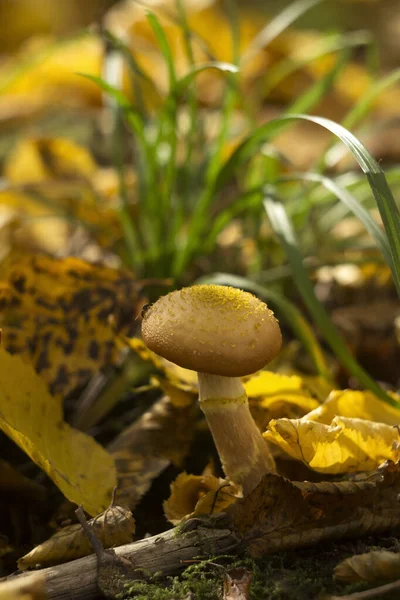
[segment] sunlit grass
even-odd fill
[[[290,274],[314,322],[338,359],[359,382],[387,401],[393,402],[353,358],[315,294],[303,259],[311,249],[308,221],[311,211],[317,211],[318,228],[326,232],[350,212],[362,222],[392,273],[394,284],[400,295],[400,216],[385,174],[364,146],[349,130],[363,121],[378,95],[398,82],[400,75],[395,71],[372,84],[364,96],[347,114],[342,125],[310,113],[331,90],[352,58],[353,48],[365,46],[375,58],[376,49],[370,35],[364,32],[327,35],[315,51],[297,63],[284,58],[273,67],[261,89],[270,94],[286,76],[328,54],[336,56],[330,70],[312,84],[275,118],[257,127],[241,84],[241,67],[321,0],[298,0],[277,15],[258,34],[242,56],[239,52],[237,15],[234,1],[228,3],[231,32],[232,62],[220,62],[213,56],[204,64],[196,64],[194,48],[199,41],[189,28],[183,2],[177,0],[177,23],[182,29],[188,68],[184,76],[178,75],[173,52],[160,20],[150,12],[147,18],[164,60],[169,89],[163,95],[149,75],[140,70],[128,47],[110,34],[105,35],[113,51],[118,54],[130,73],[133,99],[111,80],[91,77],[113,100],[109,107],[113,114],[114,130],[113,160],[120,177],[120,220],[125,247],[120,256],[140,276],[173,277],[177,286],[190,283],[198,272],[199,259],[214,254],[220,234],[235,220],[240,219],[242,235],[254,239],[256,256],[246,278],[224,274],[214,275],[212,280],[245,287],[269,300],[308,350],[318,372],[328,378],[329,374],[321,349],[313,330],[295,305],[283,296],[279,277],[268,277],[268,269],[283,268],[286,278]],[[274,148],[275,136],[300,121],[322,126],[352,152],[363,174],[338,175],[326,174],[326,169],[337,163],[337,145],[332,142],[310,173],[295,173]],[[226,84],[220,108],[211,110],[200,106],[196,93],[196,76],[211,70],[218,71]],[[124,146],[128,139],[135,149],[138,197],[134,217],[125,186]],[[151,84],[160,100],[158,109],[148,107],[141,89],[141,83]],[[242,121],[240,135],[236,136],[234,149],[228,149],[238,111]],[[266,218],[265,209],[273,230],[280,240],[284,253],[272,233],[266,237],[260,230]],[[209,113],[213,112],[217,130],[210,136],[206,124]],[[390,182],[398,187],[400,181],[399,169],[389,172]],[[383,223],[383,230],[370,211],[377,207]],[[328,244],[336,245],[332,236],[326,236]],[[262,282],[269,279],[271,285],[268,289]],[[330,255],[326,246],[324,256]]]

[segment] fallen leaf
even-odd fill
[[[49,539],[32,550],[18,561],[18,569],[23,570],[38,564],[45,567],[70,561],[91,554],[93,549],[81,525],[78,523],[61,529]],[[115,547],[132,542],[133,535],[135,531],[135,521],[130,511],[122,507],[114,505],[108,508],[101,514],[91,519],[88,523],[105,548]]]
[[[244,386],[250,402],[250,408],[254,418],[261,430],[266,428],[271,418],[291,417],[299,417],[318,407],[320,403],[310,392],[301,377],[296,375],[284,375],[268,371],[262,371],[252,376],[251,376],[244,381]]]
[[[387,459],[393,460],[394,455],[393,443],[398,440],[399,434],[397,428],[384,424],[355,418],[335,417],[330,426],[304,419],[281,419],[269,421],[269,428],[264,434],[265,439],[277,446],[291,457],[302,462],[317,472],[334,474],[373,470]]]
[[[31,574],[26,577],[16,579],[12,579],[0,583],[0,600],[47,600],[47,594],[44,576],[39,574]]]
[[[235,568],[228,571],[224,574],[224,579],[223,600],[249,600],[250,596],[250,589],[252,574],[247,568]]]
[[[400,513],[398,509],[398,495],[400,491],[400,465],[388,462],[372,473],[360,475],[350,481],[313,483],[307,482],[292,482],[276,475],[266,475],[260,483],[247,497],[231,506],[228,510],[232,516],[235,531],[247,546],[252,557],[259,557],[265,554],[313,545],[323,541],[383,532],[397,527],[400,523]]]
[[[383,401],[378,398],[370,391],[361,391],[346,390],[342,391],[333,391],[328,397],[324,403],[305,416],[304,419],[329,425],[335,416],[364,419],[390,425],[396,425],[400,423],[400,407],[396,408]],[[389,392],[393,399],[400,402],[400,396],[393,393]]]
[[[91,264],[76,258],[56,259],[40,255],[28,256],[13,260],[3,268],[3,275],[7,282],[0,285],[0,305],[4,347],[13,354],[20,354],[30,361],[48,384],[51,393],[66,395],[76,388],[85,384],[91,376],[102,368],[118,363],[122,346],[118,338],[119,333],[130,333],[137,325],[136,317],[141,302],[140,295],[141,285],[129,272]]]
[[[65,254],[73,227],[84,226],[88,239],[108,248],[120,237],[121,231],[115,199],[117,195],[117,187],[109,198],[101,181],[101,173],[89,151],[83,146],[64,138],[53,138],[37,137],[23,139],[17,143],[13,150],[6,158],[4,166],[4,183],[0,190],[0,199],[1,205],[10,209],[20,220],[19,226],[14,233],[12,241],[21,243],[36,243],[38,247],[59,254]],[[55,232],[49,232],[49,218],[60,221],[59,226]],[[135,180],[131,181],[126,178],[126,184],[130,191],[135,187]],[[44,218],[47,229],[46,235],[40,236]],[[62,224],[65,230],[59,231]]]
[[[164,512],[168,520],[175,525],[184,519],[202,515],[210,515],[226,511],[224,510],[238,499],[242,497],[242,491],[240,486],[226,480],[210,475],[195,475],[184,473],[179,474],[170,487],[171,495],[164,503]]]
[[[32,38],[25,43],[17,54],[2,62],[0,70],[0,86],[2,93],[0,104],[0,120],[8,120],[22,116],[29,117],[35,116],[46,107],[55,106],[86,106],[100,103],[101,92],[96,85],[82,77],[78,77],[77,73],[86,73],[101,74],[102,45],[98,36],[91,34],[82,34],[58,43],[52,38]]]
[[[296,408],[297,415],[306,413],[321,405],[311,393],[301,377],[296,375],[283,375],[269,371],[262,371],[254,375],[245,378],[243,382],[247,394],[250,400],[250,406],[260,426],[265,425],[265,413],[268,417],[273,411],[281,416]],[[131,348],[144,360],[152,362],[156,368],[162,372],[165,377],[154,377],[153,379],[174,402],[184,404],[189,401],[192,395],[198,395],[198,388],[197,373],[174,364],[150,351],[139,338],[131,338],[126,340]],[[257,414],[264,410],[264,415]]]
[[[400,554],[384,550],[378,550],[358,555],[353,556],[344,560],[337,565],[334,570],[334,578],[346,582],[353,582],[366,581],[373,582],[379,580],[390,580],[400,578]]]
[[[92,437],[72,428],[64,421],[61,402],[49,394],[46,384],[30,365],[26,364],[19,356],[12,356],[4,349],[0,347],[0,359],[2,366],[0,377],[0,427],[37,465],[43,469],[69,500],[78,504],[83,504],[88,514],[95,515],[102,511],[109,503],[112,490],[116,483],[115,465],[111,456]]]
[[[151,362],[157,369],[165,375],[165,377],[171,385],[182,391],[198,395],[198,378],[196,372],[188,369],[183,368],[171,362],[149,350],[142,340],[138,338],[127,338],[126,341],[130,348],[140,356],[143,360]]]
[[[115,501],[122,506],[133,509],[150,487],[154,479],[172,463],[179,467],[188,453],[195,429],[196,419],[198,412],[197,401],[183,407],[175,406],[168,397],[163,397],[158,401],[139,419],[119,435],[108,447],[117,469],[118,488]]]
[[[87,149],[65,138],[26,138],[20,140],[7,159],[4,166],[4,176],[11,182],[15,184],[23,184],[60,178],[71,179],[87,178],[93,175],[96,169],[96,163]]]

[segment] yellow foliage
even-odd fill
[[[37,465],[43,469],[68,499],[77,504],[82,504],[87,512],[93,516],[102,512],[109,503],[112,491],[116,483],[116,472],[112,457],[90,436],[70,427],[63,419],[61,402],[51,396],[44,381],[36,374],[31,366],[24,363],[19,356],[12,356],[0,347],[0,359],[2,367],[0,377],[0,427]]]
[[[46,600],[48,597],[46,587],[45,576],[34,573],[22,578],[12,579],[0,583],[0,600]]]
[[[57,177],[74,178],[84,178],[92,176],[96,169],[96,165],[91,155],[87,149],[65,138],[28,138],[20,141],[9,156],[4,166],[4,175],[11,182],[17,184],[32,183]]]
[[[283,375],[267,371],[263,371],[249,378],[244,384],[248,398],[257,398],[257,406],[262,409],[275,410],[280,406],[287,405],[292,405],[298,408],[301,413],[305,413],[319,406],[319,402],[311,396],[301,377],[294,375]]]
[[[384,402],[378,398],[370,391],[359,391],[346,390],[342,391],[333,391],[324,403],[304,417],[304,419],[321,423],[329,424],[335,416],[364,419],[390,425],[396,425],[400,423],[400,408],[396,408]],[[400,402],[400,396],[392,393],[389,393],[394,399]]]
[[[171,492],[169,499],[164,502],[164,511],[168,520],[174,524],[178,524],[181,520],[201,515],[210,515],[222,512],[229,506],[242,496],[241,486],[216,477],[212,475],[193,475],[182,472],[170,486]]]
[[[50,38],[39,40],[34,38],[25,44],[18,55],[2,63],[0,70],[0,89],[3,93],[0,100],[0,120],[38,112],[41,108],[60,104],[76,106],[99,103],[101,94],[98,86],[76,73],[90,73],[100,75],[102,58],[102,43],[97,35],[87,34],[59,43]]]
[[[262,371],[248,377],[243,382],[247,394],[251,402],[252,409],[267,411],[273,411],[282,415],[287,410],[295,408],[297,414],[304,414],[318,407],[319,403],[309,391],[309,387],[299,375],[283,375],[268,371]],[[159,385],[177,406],[190,403],[192,395],[198,393],[197,373],[193,371],[180,367],[157,355],[149,350],[139,338],[132,338],[126,340],[130,347],[144,360],[152,362],[156,368],[163,373],[165,377],[155,377],[152,381]]]
[[[398,439],[398,429],[385,424],[354,418],[338,417],[333,419],[330,425],[319,423],[305,419],[279,419],[270,421],[269,428],[264,434],[267,441],[276,445],[291,457],[302,462],[315,471],[323,473],[336,474],[349,472],[368,471],[376,468],[387,459],[393,460],[395,456],[393,445]]]
[[[75,258],[59,260],[39,255],[27,255],[3,265],[1,274],[8,282],[0,285],[0,321],[3,328],[3,342],[6,349],[13,353],[21,354],[31,361],[48,384],[51,392],[66,395],[78,386],[85,384],[91,376],[103,367],[112,365],[119,361],[121,348],[117,333],[131,333],[137,324],[135,320],[138,310],[140,285],[129,272],[91,264]]]
[[[116,210],[118,204],[112,198],[102,196],[102,184],[99,185],[99,170],[90,152],[82,146],[64,138],[23,138],[5,160],[4,173],[7,182],[0,191],[0,206],[10,209],[22,220],[19,224],[19,239],[29,239],[41,249],[50,252],[64,252],[69,240],[71,224],[82,223],[93,240],[102,245],[110,246],[120,235],[120,226]],[[54,223],[49,223],[48,216],[56,217],[65,229],[60,233],[60,227],[54,232]],[[128,185],[134,186],[134,179]],[[36,217],[33,221],[26,217]],[[45,216],[45,220],[36,219]],[[37,230],[41,226],[44,231]]]

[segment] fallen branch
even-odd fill
[[[183,562],[195,558],[208,558],[213,555],[217,555],[235,552],[239,545],[239,540],[230,529],[218,529],[216,520],[212,520],[213,527],[207,527],[204,521],[197,519],[192,519],[183,526],[173,529],[161,534],[113,549],[117,556],[129,559],[138,570],[138,579],[148,578],[155,573],[159,573],[164,576],[175,574],[184,567]],[[97,577],[97,559],[94,554],[71,562],[40,570],[36,572],[44,577],[48,600],[81,600],[89,600],[98,596]],[[32,574],[27,572],[13,577],[13,580],[19,580]]]

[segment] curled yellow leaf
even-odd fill
[[[270,442],[276,445],[293,459],[301,461],[313,470],[323,473],[336,474],[348,472],[368,471],[376,468],[387,459],[393,460],[395,456],[393,445],[398,439],[399,434],[397,428],[384,424],[355,418],[335,417],[329,425],[304,419],[284,419],[272,420],[269,424],[269,429],[264,433],[264,437]]]
[[[171,492],[169,499],[164,502],[164,511],[168,520],[174,524],[178,523],[183,519],[189,518],[198,515],[210,515],[222,512],[231,504],[242,497],[242,493],[241,486],[212,475],[195,475],[184,473],[180,474],[170,486]]]
[[[390,425],[396,425],[400,423],[400,409],[392,406],[384,402],[377,397],[370,391],[362,391],[344,390],[342,391],[333,391],[324,403],[305,416],[308,420],[327,424],[331,423],[332,419],[336,416],[365,419]],[[400,396],[390,393],[393,398],[400,402]]]

